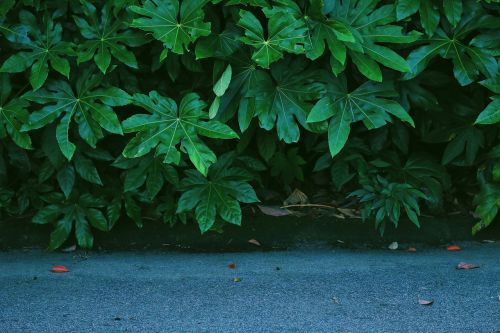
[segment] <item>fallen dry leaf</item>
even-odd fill
[[[456,245],[451,245],[447,247],[447,250],[450,251],[460,251],[461,249],[461,247]]]
[[[393,242],[387,247],[391,250],[397,250],[398,248],[398,242]]]
[[[254,239],[250,239],[249,241],[248,239],[248,243],[258,246],[261,246],[260,242],[258,240]]]
[[[61,250],[61,252],[74,252],[76,249],[76,245],[72,245],[72,246],[67,247]]]
[[[287,206],[288,205],[307,204],[309,201],[307,195],[301,191],[297,189],[293,189],[295,190],[290,194],[288,198],[284,200],[283,205]]]
[[[474,264],[462,262],[460,262],[457,266],[456,268],[459,269],[465,269],[465,270],[478,268],[481,266]]]
[[[69,270],[66,266],[60,265],[54,265],[53,267],[52,265],[51,271],[55,273],[64,273],[69,272]]]
[[[281,216],[285,216],[293,214],[289,211],[289,210],[275,206],[268,206],[258,205],[258,207],[262,213],[263,213],[266,215],[274,216],[276,217]]]
[[[233,279],[233,282],[241,282],[241,278],[237,277]]]
[[[429,306],[433,304],[434,302],[435,301],[431,300],[418,299],[418,303],[421,305],[424,305]]]
[[[410,247],[406,250],[409,252],[417,252],[417,249],[414,247]]]
[[[228,263],[228,268],[231,269],[235,269],[236,268],[236,264],[234,263],[230,263],[229,265]]]

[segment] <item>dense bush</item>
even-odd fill
[[[49,248],[58,248],[74,231],[79,246],[92,247],[92,228],[107,231],[128,218],[141,227],[145,217],[171,223],[196,220],[202,232],[220,229],[224,223],[241,224],[241,203],[281,202],[296,188],[309,195],[310,202],[359,209],[363,218],[373,218],[382,232],[388,222],[397,225],[402,214],[418,226],[421,208],[433,215],[472,209],[479,220],[473,233],[492,223],[500,204],[500,79],[498,68],[500,53],[500,5],[498,1],[458,0],[353,0],[349,1],[317,0],[124,0],[3,0],[0,4],[0,218],[33,214],[33,223],[54,225]]]

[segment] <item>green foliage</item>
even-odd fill
[[[93,246],[93,230],[110,231],[116,223],[131,219],[139,228],[150,218],[170,224],[195,220],[201,231],[218,230],[226,223],[241,225],[243,205],[285,197],[296,187],[314,199],[321,192],[332,201],[354,205],[382,231],[405,216],[418,227],[421,209],[435,215],[457,210],[474,211],[478,220],[473,229],[474,233],[493,223],[500,207],[500,69],[500,5],[499,1],[452,0],[361,0],[343,1],[321,0],[110,0],[4,1],[0,2],[0,216],[32,214],[34,223],[54,225],[49,246],[53,250],[74,236],[81,247]]]
[[[0,111],[1,121],[0,136],[3,140],[8,134],[18,146],[25,149],[31,149],[31,140],[29,135],[20,131],[22,124],[26,122],[29,116],[29,113],[26,108],[28,107],[29,103],[25,100],[11,96],[12,90],[10,79],[7,74],[0,74],[0,83],[1,87],[0,98]]]
[[[179,185],[179,189],[182,193],[179,199],[177,210],[177,214],[195,209],[195,216],[199,224],[201,232],[206,232],[215,224],[217,214],[224,221],[232,224],[241,225],[242,214],[239,202],[246,203],[253,203],[259,201],[253,188],[246,182],[254,178],[246,170],[240,167],[235,167],[231,165],[234,159],[229,153],[220,157],[217,163],[213,164],[210,169],[207,177],[205,177],[196,170],[189,170],[185,171],[186,177],[182,179]]]
[[[130,6],[129,9],[140,16],[133,20],[131,26],[152,33],[154,38],[162,42],[166,52],[171,49],[174,53],[183,54],[185,49],[193,42],[202,36],[208,36],[211,32],[210,27],[210,23],[203,22],[204,15],[203,6],[209,1],[205,0],[184,0],[179,7],[179,0],[153,1],[147,0],[143,2],[143,6]],[[166,53],[162,52],[162,56],[166,58]]]
[[[69,135],[71,122],[74,121],[78,124],[80,137],[86,141],[90,146],[95,147],[98,140],[104,137],[102,129],[115,134],[124,134],[117,116],[112,107],[130,104],[130,96],[124,91],[115,87],[102,87],[101,82],[101,77],[90,72],[83,72],[77,81],[75,91],[66,81],[54,81],[47,84],[46,89],[28,92],[23,96],[26,100],[35,102],[39,104],[47,104],[43,108],[37,109],[31,113],[27,121],[22,127],[21,131],[28,131],[41,128],[53,122],[58,121],[56,132],[57,141],[62,152],[67,159],[70,161],[77,147],[70,140]]]
[[[47,200],[48,204],[38,211],[33,218],[33,223],[40,224],[52,223],[56,226],[50,237],[49,249],[55,249],[62,245],[71,232],[74,225],[76,239],[79,246],[86,248],[91,248],[93,244],[93,236],[90,230],[90,226],[102,231],[110,231],[110,226],[105,216],[101,210],[106,204],[104,200],[86,193],[80,195],[76,193],[66,201],[62,195],[54,195]]]
[[[82,12],[83,16],[74,15],[73,18],[82,36],[86,41],[78,45],[77,56],[77,62],[82,63],[93,59],[100,70],[105,74],[111,63],[112,57],[121,63],[131,68],[138,69],[138,64],[134,53],[128,47],[137,47],[145,44],[148,40],[141,34],[128,28],[131,15],[127,15],[124,8],[125,2],[122,1],[114,2],[109,1],[103,5],[101,10],[97,11],[96,7],[92,4],[88,2],[82,2]]]
[[[358,197],[363,204],[362,215],[364,219],[374,214],[376,227],[379,227],[382,235],[386,226],[386,219],[388,219],[397,226],[399,221],[402,208],[410,220],[418,227],[420,226],[418,218],[420,211],[417,199],[426,199],[426,195],[409,184],[403,183],[392,183],[380,176],[377,176],[376,179],[372,179],[363,186],[363,188],[350,193],[350,196]]]
[[[15,42],[11,45],[20,52],[15,52],[5,60],[0,68],[0,72],[7,73],[18,73],[30,69],[29,81],[34,90],[39,89],[45,82],[48,76],[50,67],[64,76],[69,78],[70,72],[70,64],[67,58],[74,55],[73,44],[62,40],[62,35],[63,29],[61,24],[54,22],[55,13],[50,17],[48,12],[42,16],[41,22],[37,22],[37,17],[29,11],[21,10],[19,13],[19,23],[26,32],[28,37]]]
[[[155,91],[151,91],[148,96],[141,94],[134,94],[134,104],[148,110],[152,114],[136,114],[122,122],[125,133],[139,132],[126,146],[123,152],[123,157],[134,158],[142,156],[155,148],[158,155],[165,155],[163,163],[180,164],[181,154],[176,147],[181,142],[181,150],[186,151],[193,164],[202,174],[206,176],[210,165],[216,161],[216,156],[210,148],[200,140],[199,135],[217,139],[228,139],[239,137],[230,127],[218,121],[213,120],[201,121],[208,116],[204,110],[205,104],[196,93],[189,93],[183,97],[178,108],[172,99],[161,96]]]

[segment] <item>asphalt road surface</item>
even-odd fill
[[[500,244],[465,243],[461,251],[449,252],[444,247],[420,249],[415,253],[398,250],[299,249],[277,252],[229,253],[124,252],[93,252],[49,253],[39,250],[0,252],[0,333],[23,332],[306,332],[500,332]],[[459,261],[480,265],[478,269],[466,270],[455,269]],[[51,265],[65,265],[71,270],[67,273],[50,273]],[[418,299],[435,301],[432,305],[420,305]],[[227,267],[234,262],[235,268]]]

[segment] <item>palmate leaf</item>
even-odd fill
[[[20,131],[22,124],[27,121],[29,114],[26,108],[28,107],[29,103],[23,99],[12,97],[10,97],[12,90],[10,79],[8,74],[0,74],[0,138],[5,138],[8,134],[18,146],[25,149],[31,149],[31,140],[29,135]]]
[[[44,171],[40,171],[38,175],[38,183],[43,183],[51,178],[55,175],[59,186],[64,194],[69,197],[74,189],[79,187],[74,184],[80,185],[79,178],[87,182],[102,186],[103,184],[101,177],[94,161],[104,161],[108,162],[114,158],[106,151],[98,148],[91,149],[81,144],[76,151],[71,161],[67,160],[59,149],[54,149],[58,144],[56,134],[56,126],[49,126],[43,130],[41,140],[41,148],[46,158],[40,168]]]
[[[345,69],[347,54],[362,74],[371,80],[382,81],[382,75],[378,63],[401,72],[406,72],[410,70],[404,59],[391,49],[376,43],[411,43],[418,39],[422,33],[414,31],[404,34],[402,27],[389,24],[396,21],[393,5],[384,5],[377,8],[379,1],[352,1],[325,3],[320,0],[311,0],[302,7],[290,0],[279,0],[272,8],[264,10],[268,16],[275,17],[292,14],[296,21],[305,23],[306,29],[305,48],[307,57],[314,60],[321,56],[327,46],[330,52],[330,59],[332,70],[336,76]]]
[[[351,56],[353,62],[363,75],[372,80],[381,82],[382,78],[378,64],[382,65],[400,72],[407,72],[411,69],[403,58],[389,47],[378,45],[378,43],[411,43],[418,39],[421,33],[414,31],[405,34],[400,26],[390,25],[396,21],[393,4],[383,4],[379,5],[379,1],[350,1],[348,2],[336,2],[326,13],[327,19],[342,22],[355,39],[351,41],[335,36],[337,43],[342,43],[341,53],[333,41],[329,43],[332,54],[332,65],[337,63],[342,64],[346,53]],[[331,34],[330,39],[335,38]]]
[[[121,126],[117,116],[112,107],[128,105],[132,98],[124,91],[115,87],[99,87],[101,75],[93,75],[90,71],[86,71],[79,77],[74,91],[68,82],[62,81],[54,81],[48,84],[46,89],[42,89],[26,93],[22,98],[41,104],[46,104],[42,108],[31,113],[27,122],[21,127],[22,132],[41,128],[59,119],[56,134],[57,140],[62,153],[70,161],[77,147],[70,140],[70,126],[73,121],[77,123],[80,136],[91,146],[95,148],[97,141],[104,137],[102,129],[115,134],[123,134]]]
[[[54,250],[61,246],[68,238],[74,226],[76,239],[79,246],[85,248],[92,248],[94,238],[91,231],[91,226],[102,231],[110,231],[110,225],[102,211],[106,207],[106,203],[102,198],[93,196],[87,193],[81,194],[75,192],[67,201],[62,195],[53,195],[51,203],[38,210],[31,222],[37,224],[52,224],[56,227],[50,235],[49,250]]]
[[[142,7],[138,6],[130,6],[129,9],[142,17],[133,19],[131,26],[152,33],[154,38],[162,42],[166,49],[178,54],[183,54],[185,50],[189,50],[190,43],[196,41],[199,37],[210,35],[211,24],[203,21],[204,16],[204,12],[202,8],[209,0],[183,0],[179,7],[179,0],[145,0]]]
[[[244,29],[245,36],[239,39],[244,43],[251,46],[256,49],[252,55],[252,59],[259,65],[264,68],[269,68],[270,64],[277,61],[283,57],[284,52],[300,54],[304,52],[304,42],[306,35],[306,28],[303,22],[295,19],[292,15],[288,14],[270,15],[268,23],[267,36],[264,32],[264,29],[255,15],[248,11],[240,10],[240,19],[237,24]]]
[[[239,127],[242,132],[246,131],[252,119],[255,115],[255,100],[253,91],[259,86],[261,80],[266,80],[267,72],[256,66],[250,55],[246,53],[239,52],[227,58],[232,68],[232,78],[227,90],[220,98],[220,104],[218,108],[216,119],[224,122],[232,118],[237,112]]]
[[[263,9],[266,16],[270,18],[275,16],[278,17],[285,15],[292,15],[295,20],[305,27],[304,41],[306,56],[311,59],[316,59],[322,55],[325,49],[325,41],[328,46],[332,54],[343,64],[345,63],[345,47],[341,41],[355,42],[354,37],[347,26],[341,21],[334,19],[330,19],[323,14],[323,9],[324,3],[320,0],[311,0],[302,7],[294,1],[290,0],[279,0],[273,2],[273,7]]]
[[[200,139],[198,135],[218,139],[225,139],[238,138],[237,134],[228,126],[218,121],[213,120],[203,121],[208,118],[208,113],[203,109],[207,106],[196,93],[188,93],[182,99],[179,106],[170,98],[161,96],[157,91],[151,91],[148,96],[141,94],[135,94],[133,98],[134,104],[147,110],[150,114],[135,114],[123,122],[124,133],[138,132],[136,136],[128,143],[123,152],[124,156],[130,158],[142,156],[155,149],[158,155],[164,155],[164,163],[179,164],[181,155],[177,147],[180,143],[182,151],[186,152],[194,165],[203,175],[207,174],[209,166],[216,161],[216,156],[208,146]]]
[[[37,22],[37,18],[30,12],[23,10],[19,12],[19,18],[22,27],[18,27],[17,30],[26,31],[29,38],[22,38],[23,34],[18,33],[14,29],[9,31],[11,38],[16,42],[15,46],[23,51],[14,54],[7,58],[0,68],[0,72],[15,73],[19,73],[31,68],[29,80],[34,90],[39,89],[45,82],[49,73],[49,66],[69,79],[70,69],[70,65],[67,56],[74,56],[74,44],[62,41],[62,27],[60,23],[55,23],[49,16],[44,16],[40,26]]]
[[[84,17],[74,16],[74,20],[79,29],[80,34],[87,40],[78,45],[77,59],[78,63],[82,63],[94,59],[94,61],[103,74],[110,66],[112,57],[131,68],[138,68],[137,60],[133,52],[127,47],[136,47],[144,44],[149,40],[142,35],[144,34],[128,29],[129,17],[119,5],[112,2],[106,2],[100,10],[87,1],[83,1],[82,10],[85,15]]]
[[[496,29],[500,28],[500,23],[497,17],[488,15],[477,6],[471,7],[468,2],[462,19],[456,28],[452,29],[448,26],[444,26],[436,30],[435,36],[427,40],[424,45],[411,52],[407,59],[411,69],[409,72],[404,75],[404,79],[409,79],[413,78],[422,72],[428,65],[431,60],[438,55],[443,58],[450,59],[453,63],[453,73],[457,81],[463,86],[467,85],[475,81],[481,73],[488,78],[496,76],[499,68],[496,59],[485,49],[477,47],[472,41],[467,44],[466,40],[470,39],[471,34],[483,31],[487,34],[489,29]],[[474,38],[480,38],[480,34]]]
[[[125,170],[124,175],[124,192],[130,192],[138,189],[145,185],[146,191],[150,199],[153,200],[163,188],[166,181],[176,186],[179,182],[179,177],[175,168],[170,165],[163,163],[163,159],[156,157],[151,153],[141,158],[131,159],[124,158],[123,156],[118,157],[112,165]]]
[[[322,86],[314,82],[318,77],[319,72],[316,71],[306,70],[307,63],[299,60],[291,61],[287,59],[276,64],[272,67],[270,77],[267,73],[263,73],[257,77],[256,84],[248,91],[247,96],[255,99],[255,114],[258,118],[260,127],[270,131],[276,126],[278,138],[287,143],[298,142],[300,135],[300,131],[298,123],[307,130],[314,132],[322,132],[326,131],[326,122],[320,122],[313,124],[309,124],[306,119],[313,105],[311,101],[317,99],[320,93]]]
[[[330,80],[327,84],[328,88],[326,95],[315,104],[307,118],[307,122],[311,123],[324,121],[330,119],[328,131],[328,139],[330,151],[332,157],[339,153],[346,143],[350,132],[350,125],[361,120],[367,129],[374,129],[383,126],[388,122],[391,122],[391,115],[414,126],[413,120],[402,106],[394,100],[383,97],[396,97],[395,92],[390,82],[385,82],[381,84],[368,81],[350,93],[347,89],[346,80],[343,78]]]
[[[454,130],[449,141],[443,153],[442,160],[442,164],[447,164],[457,160],[456,163],[464,165],[472,165],[475,161],[478,152],[484,145],[485,140],[484,133],[477,128],[468,124],[467,124]]]
[[[450,188],[450,178],[443,166],[430,155],[421,153],[412,153],[404,163],[399,158],[395,153],[389,152],[371,163],[380,168],[387,170],[388,178],[395,181],[408,184],[429,194],[429,201],[438,204],[442,202],[443,192]],[[379,164],[375,162],[383,162]]]
[[[374,214],[375,220],[375,225],[383,236],[385,228],[385,222],[388,218],[397,228],[400,219],[401,211],[403,208],[409,220],[419,228],[420,224],[418,217],[420,214],[420,208],[418,203],[418,199],[428,200],[428,198],[418,189],[407,183],[401,183],[391,182],[380,176],[368,180],[363,184],[363,188],[350,193],[349,197],[353,196],[358,198],[363,205],[362,214],[363,220]]]
[[[233,154],[225,154],[219,158],[217,162],[210,167],[207,178],[203,177],[197,170],[190,170],[186,171],[186,178],[182,179],[179,185],[179,190],[183,191],[179,200],[176,213],[181,213],[191,211],[194,209],[197,222],[202,233],[208,231],[215,223],[217,216],[219,216],[225,221],[232,224],[240,225],[242,216],[239,202],[246,203],[251,203],[259,201],[253,188],[246,182],[250,180],[248,173],[243,169],[231,165],[234,159]]]

